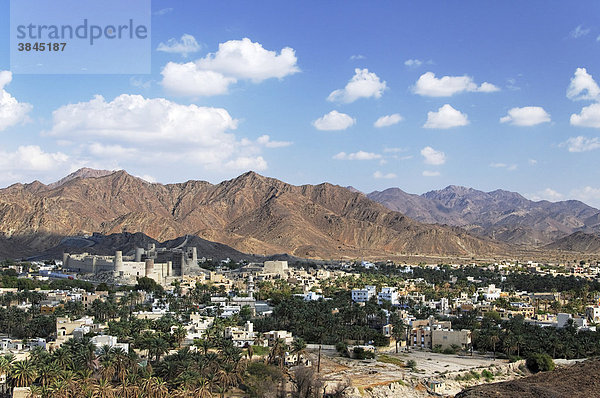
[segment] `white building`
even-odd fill
[[[105,346],[112,348],[121,348],[124,352],[129,353],[129,343],[118,343],[118,340],[116,336],[104,335],[98,335],[91,338],[91,342],[96,346],[96,353],[99,353],[101,349]]]
[[[361,289],[353,289],[352,292],[352,300],[355,302],[366,302],[376,295],[376,287],[374,286],[368,285]]]
[[[234,346],[242,348],[248,346],[253,345],[256,338],[256,334],[253,330],[253,322],[247,321],[243,328],[237,327],[226,327],[224,333],[224,337],[232,340]]]
[[[396,305],[399,303],[398,298],[398,293],[396,287],[383,287],[381,291],[378,295],[378,304],[382,304],[384,302],[382,301],[387,301],[391,303],[392,305]]]

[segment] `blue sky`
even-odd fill
[[[415,194],[455,184],[484,190],[505,189],[519,192],[533,199],[561,200],[575,198],[600,208],[600,88],[600,20],[600,2],[412,2],[382,1],[222,2],[153,0],[151,75],[46,75],[0,74],[2,93],[0,104],[0,186],[37,179],[48,184],[78,167],[120,168],[149,180],[166,183],[197,179],[219,182],[250,169],[295,184],[328,182],[353,186],[367,192],[394,186]],[[0,71],[10,71],[8,1],[0,6]]]

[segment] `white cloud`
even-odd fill
[[[391,126],[396,124],[403,120],[403,118],[400,114],[396,113],[394,114],[382,116],[375,121],[374,126],[378,128]]]
[[[417,94],[424,96],[437,97],[446,97],[463,92],[492,92],[499,91],[499,88],[492,84],[487,82],[482,83],[479,87],[474,81],[472,77],[466,75],[462,76],[444,76],[438,79],[433,72],[427,72],[420,76],[412,90]]]
[[[598,201],[600,201],[600,188],[595,188],[591,186],[585,186],[585,187],[577,189],[570,191],[570,196],[574,198],[587,203],[591,203],[596,206],[598,206]]]
[[[135,148],[131,147],[125,147],[121,145],[116,144],[112,145],[107,145],[95,142],[90,144],[87,148],[89,153],[95,157],[108,158],[122,158],[127,157],[136,156],[140,155],[139,151]]]
[[[192,143],[210,146],[221,142],[224,138],[231,139],[224,131],[237,128],[237,121],[223,108],[200,107],[195,105],[181,105],[162,98],[148,99],[138,95],[123,94],[108,102],[101,96],[97,95],[90,101],[62,106],[53,112],[53,128],[47,134],[53,136],[78,138],[82,136],[104,138],[132,142],[159,143],[163,142]]]
[[[240,170],[251,168],[255,170],[263,170],[268,166],[266,161],[260,154],[262,147],[280,147],[284,144],[264,136],[256,142],[245,139],[238,139],[233,132],[237,127],[238,122],[224,108],[201,107],[194,105],[181,105],[162,98],[148,99],[138,95],[123,94],[108,102],[102,96],[96,96],[90,101],[62,106],[53,112],[53,128],[43,134],[61,139],[70,139],[82,159],[89,158],[116,166],[124,162],[142,163],[152,167],[159,163],[198,165],[218,172]]]
[[[380,98],[387,87],[385,81],[382,82],[376,74],[368,71],[368,69],[355,68],[355,74],[346,85],[344,89],[339,89],[334,91],[328,96],[327,100],[333,102],[351,103],[361,98]]]
[[[423,127],[425,128],[446,129],[454,127],[464,126],[469,124],[468,117],[448,104],[446,104],[439,108],[437,112],[429,111],[427,115],[427,120]]]
[[[536,193],[527,195],[530,200],[537,201],[545,200],[550,201],[559,201],[563,199],[564,195],[550,188],[547,188],[543,190]]]
[[[600,149],[600,138],[596,137],[590,138],[582,136],[578,136],[576,137],[571,137],[565,142],[560,144],[560,146],[566,146],[569,152],[576,153],[589,151],[597,149]]]
[[[394,173],[383,173],[379,171],[375,171],[373,175],[373,178],[378,179],[393,179],[397,177],[398,176]]]
[[[286,47],[277,52],[264,49],[260,43],[253,42],[247,38],[240,40],[233,40],[219,44],[219,50],[195,61],[182,64],[170,62],[160,71],[163,76],[162,85],[169,92],[177,95],[196,96],[204,96],[224,94],[228,92],[228,87],[240,80],[249,80],[255,83],[259,83],[270,78],[281,78],[301,71],[298,67],[294,49]]]
[[[341,152],[333,156],[333,159],[340,160],[371,160],[380,159],[381,155],[370,152],[362,151],[363,150],[353,153],[349,153]]]
[[[0,170],[9,171],[38,171],[42,172],[51,170],[65,164],[70,158],[65,154],[60,152],[50,153],[45,152],[38,146],[32,144],[27,146],[19,146],[15,152],[0,151]]]
[[[519,126],[532,126],[551,121],[550,115],[541,107],[534,106],[520,107],[516,107],[509,110],[507,115],[499,119],[501,123],[508,123]]]
[[[528,163],[533,166],[537,164],[539,162],[535,159],[530,159],[529,158]]]
[[[131,77],[129,80],[130,84],[134,87],[146,90],[150,88],[153,82],[151,79],[147,80],[137,77]]]
[[[155,12],[154,11],[154,15],[160,16],[165,15],[173,11],[173,8],[163,8],[159,10]]]
[[[422,175],[426,177],[436,177],[441,175],[442,174],[438,171],[432,171],[426,170],[422,172]]]
[[[170,94],[185,96],[210,96],[224,94],[228,92],[229,85],[237,82],[237,78],[227,77],[218,72],[198,69],[196,64],[192,62],[181,64],[180,63],[168,62],[161,72],[163,79],[161,84]]]
[[[395,153],[406,152],[407,150],[406,148],[394,147],[387,147],[385,148],[384,148],[383,152],[388,153]]]
[[[12,73],[9,71],[0,71],[0,131],[4,130],[7,128],[26,121],[28,120],[27,114],[31,111],[32,105],[25,103],[21,103],[3,88],[12,81]]]
[[[497,163],[492,163],[491,162],[490,167],[495,168],[503,168],[509,171],[513,171],[517,169],[519,167],[515,164]]]
[[[198,52],[201,48],[193,35],[183,34],[179,40],[174,38],[170,38],[166,43],[160,42],[157,48],[157,51],[180,54],[185,57],[192,53]]]
[[[424,163],[432,165],[443,165],[446,161],[446,156],[444,152],[436,150],[429,146],[428,146],[419,151],[424,158]]]
[[[587,73],[586,68],[577,68],[572,79],[571,80],[566,94],[568,99],[575,100],[597,100],[600,96],[600,88],[591,75]]]
[[[355,55],[350,56],[350,60],[359,60],[366,59],[365,55],[357,54]]]
[[[286,141],[273,141],[271,140],[269,135],[262,135],[257,139],[257,143],[264,146],[268,148],[273,148],[286,147],[292,145],[292,142]]]
[[[313,122],[314,127],[320,130],[330,131],[339,130],[344,130],[350,127],[356,123],[355,119],[346,114],[333,110]]]
[[[297,59],[295,55],[295,50],[289,47],[282,48],[279,53],[264,49],[260,43],[254,42],[247,38],[240,40],[232,40],[219,44],[218,52],[209,54],[205,57],[196,61],[199,69],[208,70],[219,72],[224,75],[234,77],[240,79],[248,79],[256,83],[272,78],[282,78],[300,71],[297,65]]]
[[[570,117],[570,124],[576,126],[583,127],[587,127],[600,128],[600,103],[595,103],[588,106],[582,108],[580,114],[572,114]]]
[[[267,163],[262,156],[254,157],[243,157],[238,157],[224,164],[225,169],[233,171],[242,171],[249,170],[262,171],[267,169]]]
[[[405,66],[410,67],[418,67],[422,65],[423,63],[421,60],[417,59],[409,59],[404,62],[404,64]]]
[[[143,174],[145,175],[137,176],[137,177],[147,182],[151,183],[155,183],[158,181],[152,176],[147,174]]]
[[[579,25],[569,33],[571,37],[576,39],[577,38],[583,37],[590,33],[591,29],[589,28],[583,28],[583,26],[581,25]]]

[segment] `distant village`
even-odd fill
[[[600,318],[600,292],[591,288],[584,299],[554,288],[539,292],[538,286],[532,291],[500,288],[509,278],[517,276],[544,280],[548,278],[598,282],[600,266],[584,261],[562,264],[508,261],[485,264],[396,264],[392,262],[342,261],[317,265],[308,263],[291,265],[286,261],[244,262],[236,263],[228,259],[218,261],[201,257],[194,246],[166,249],[150,245],[127,256],[118,250],[113,256],[64,253],[63,257],[52,261],[4,262],[3,274],[40,283],[64,282],[56,289],[0,287],[0,301],[5,309],[11,307],[49,317],[55,324],[48,336],[17,337],[10,326],[4,327],[0,350],[3,355],[10,355],[12,361],[26,361],[38,350],[54,352],[70,341],[90,340],[99,356],[102,350],[118,349],[126,353],[133,352],[141,365],[173,354],[186,347],[191,350],[209,350],[207,341],[214,331],[248,356],[270,356],[275,348],[285,347],[278,355],[281,367],[317,367],[322,353],[329,350],[342,357],[362,359],[376,358],[378,354],[417,351],[469,356],[497,351],[508,358],[526,351],[525,341],[512,345],[489,345],[480,331],[469,327],[465,320],[469,316],[482,327],[488,318],[498,325],[515,320],[536,328],[573,329],[574,333],[595,332]],[[299,305],[323,305],[334,319],[344,319],[344,327],[360,327],[369,332],[350,332],[345,340],[317,339],[309,332],[304,333],[285,311],[301,310]],[[125,332],[116,333],[126,320],[145,322],[138,336],[171,335],[171,344],[158,350]],[[28,396],[32,386],[12,380],[6,372],[0,382],[13,388],[15,396]],[[433,392],[444,392],[445,378],[437,374],[427,374],[424,383]],[[106,303],[120,303],[120,310],[110,314]],[[495,275],[498,283],[485,283],[489,274]],[[38,294],[34,300],[22,291],[32,291]],[[286,324],[293,327],[268,329],[269,325],[279,326]],[[440,275],[446,278],[436,283],[431,281]],[[162,324],[163,331],[152,328]],[[293,307],[284,307],[287,299]]]

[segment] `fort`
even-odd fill
[[[198,268],[196,247],[177,248],[173,249],[156,248],[155,244],[149,244],[147,248],[136,248],[133,255],[127,256],[123,255],[122,251],[116,251],[114,256],[98,255],[92,255],[87,253],[75,254],[63,253],[63,267],[72,271],[89,274],[110,273],[113,278],[133,283],[138,277],[148,277],[160,284],[169,284],[172,280],[180,278],[192,270]]]

